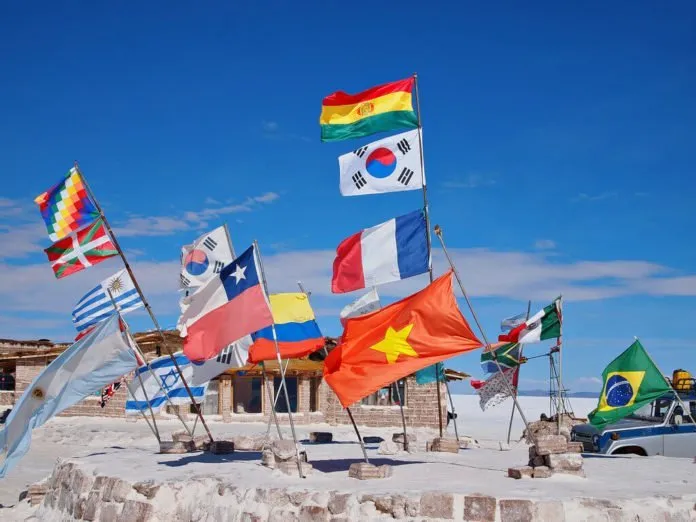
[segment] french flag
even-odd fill
[[[427,230],[424,210],[418,210],[366,229],[345,239],[337,248],[337,253],[333,266],[332,293],[344,293],[399,280],[427,272],[430,266],[430,258],[427,245]]]
[[[224,348],[236,341],[274,323],[270,305],[259,276],[260,271],[257,260],[256,250],[253,245],[242,254],[226,266],[193,294],[182,300],[182,313],[177,326],[184,341],[183,353],[189,360],[197,362],[212,358]]]

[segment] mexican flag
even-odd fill
[[[498,338],[500,342],[525,344],[560,337],[562,319],[561,314],[561,301],[558,297],[552,304],[546,307],[527,320],[523,322],[511,330],[506,334],[501,334]]]
[[[62,278],[99,263],[119,253],[107,233],[101,219],[97,219],[90,225],[55,243],[45,250],[56,278]]]
[[[597,408],[588,415],[590,423],[600,429],[629,415],[636,410],[665,394],[673,391],[662,374],[652,361],[640,342],[636,340],[632,345],[609,364],[603,372],[603,378],[604,384]]]

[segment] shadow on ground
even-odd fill
[[[362,462],[364,462],[364,459],[331,459],[329,460],[311,460],[310,462],[316,470],[323,473],[342,472],[347,472],[351,464]],[[390,465],[394,467],[398,466],[414,464],[420,464],[425,462],[419,461],[401,461],[383,458],[371,458],[369,463],[378,466],[385,465]]]

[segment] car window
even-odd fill
[[[670,422],[673,424],[675,423],[675,418],[678,414],[682,417],[681,422],[682,424],[693,423],[696,416],[696,401],[690,401],[683,404],[688,408],[687,412],[681,404],[677,404],[674,409]]]
[[[649,404],[643,406],[632,413],[629,417],[644,420],[658,422],[664,420],[665,416],[669,411],[673,400],[670,398],[660,398]]]

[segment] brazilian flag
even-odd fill
[[[598,407],[589,414],[590,423],[600,429],[627,416],[644,405],[649,403],[672,390],[664,377],[655,365],[640,342],[636,340],[633,344],[606,367],[603,373],[604,386],[599,401]]]

